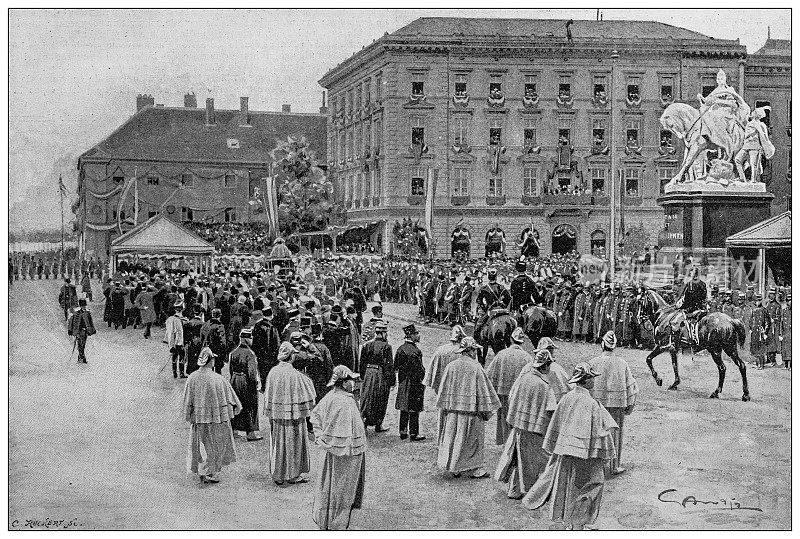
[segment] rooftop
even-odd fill
[[[778,39],[768,38],[763,46],[752,55],[755,56],[791,56],[791,40],[783,39]]]
[[[289,136],[305,136],[321,164],[326,160],[326,115],[314,113],[259,112],[250,110],[250,126],[242,126],[244,119],[240,110],[215,110],[216,125],[206,126],[206,108],[148,106],[141,109],[105,139],[81,155],[81,159],[93,157],[111,159],[182,161],[198,162],[265,163],[270,161],[269,153],[276,145],[276,140],[284,140]]]

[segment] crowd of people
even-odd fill
[[[497,415],[496,444],[505,446],[493,477],[507,484],[508,497],[522,499],[525,508],[535,509],[550,501],[550,517],[572,528],[591,527],[597,518],[605,479],[626,471],[620,463],[624,417],[632,412],[638,389],[626,363],[613,354],[617,346],[651,347],[652,330],[636,310],[644,286],[638,283],[579,282],[577,253],[528,260],[475,260],[456,265],[385,257],[380,262],[362,258],[297,259],[291,268],[251,270],[221,269],[208,274],[174,271],[137,262],[103,281],[103,322],[114,329],[143,328],[143,338],[150,338],[153,325],[163,325],[174,379],[187,378],[184,396],[185,419],[191,424],[189,469],[208,485],[218,482],[220,469],[236,460],[234,430],[255,441],[269,434],[271,479],[280,486],[310,481],[310,444],[315,443],[327,453],[317,477],[313,519],[323,529],[347,528],[352,510],[361,506],[366,475],[367,427],[381,434],[392,388],[397,387],[395,405],[400,412],[398,431],[401,440],[426,441],[419,422],[426,387],[436,393],[438,466],[454,476],[487,477],[483,435],[487,421]],[[468,333],[478,319],[498,307],[517,312],[533,304],[552,310],[558,318],[557,340],[596,343],[601,349],[597,358],[577,365],[571,376],[554,360],[558,346],[549,338],[540,339],[531,355],[520,346],[526,338],[520,327],[511,335],[512,345],[497,353],[485,369],[478,359],[478,345]],[[720,310],[744,321],[759,368],[774,362],[779,352],[787,369],[791,360],[791,290],[771,290],[765,303],[750,289],[744,294],[710,287],[708,311]],[[417,303],[421,324],[446,324],[451,330],[450,341],[437,348],[426,370],[415,322],[403,326],[404,342],[396,351],[388,344],[382,302]],[[86,361],[85,342],[96,331],[82,294],[67,279],[58,297],[79,347],[79,361]],[[679,284],[662,291],[669,304],[681,297]],[[375,302],[369,321],[364,319],[370,301]]]
[[[8,268],[9,282],[12,283],[17,280],[24,280],[59,279],[66,275],[75,280],[88,272],[92,277],[102,270],[102,266],[98,257],[91,257],[79,261],[75,248],[64,250],[63,256],[61,250],[36,252],[10,252],[8,259]]]
[[[208,223],[188,221],[181,223],[207,241],[213,244],[217,252],[221,254],[236,253],[261,253],[271,248],[268,226],[263,223],[230,222],[222,223]]]

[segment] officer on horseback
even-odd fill
[[[494,307],[507,308],[511,300],[509,292],[497,282],[497,269],[493,267],[488,269],[488,283],[482,286],[479,292],[477,300],[477,308],[487,315]]]
[[[510,286],[511,306],[512,312],[521,312],[534,301],[532,297],[535,288],[535,284],[532,278],[526,274],[527,264],[521,259],[515,263],[515,270],[519,273],[512,281]]]
[[[699,345],[699,338],[697,332],[698,323],[701,318],[707,314],[707,308],[706,304],[707,296],[707,290],[706,285],[699,277],[699,268],[695,266],[691,271],[691,279],[685,286],[682,294],[676,303],[676,307],[680,309],[685,313],[687,326],[690,338],[695,345]]]

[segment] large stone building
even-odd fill
[[[748,57],[745,69],[745,99],[751,107],[770,105],[771,111],[763,121],[768,125],[770,138],[776,149],[775,155],[764,167],[762,178],[766,183],[769,191],[775,194],[773,201],[773,214],[780,213],[786,209],[787,199],[791,200],[791,40],[772,39],[769,35],[766,42],[758,51]]]
[[[292,113],[288,104],[280,112],[250,111],[248,97],[241,97],[239,110],[216,110],[212,98],[207,99],[205,108],[198,108],[194,94],[186,94],[183,108],[156,105],[152,96],[138,95],[136,113],[113,133],[79,157],[78,203],[74,208],[78,220],[79,244],[86,256],[107,259],[111,240],[133,227],[135,216],[140,223],[159,212],[176,221],[214,223],[259,221],[266,218],[261,207],[249,204],[254,190],[269,173],[270,153],[278,140],[285,140],[289,136],[306,136],[311,147],[323,161],[326,154],[325,128],[327,119],[324,108],[318,113]]]
[[[684,152],[680,142],[661,129],[659,119],[665,107],[676,101],[699,107],[698,94],[706,95],[715,87],[718,70],[725,70],[728,83],[749,99],[776,100],[769,86],[745,88],[745,72],[754,74],[772,62],[788,70],[788,60],[780,46],[761,49],[757,64],[750,65],[745,47],[736,40],[721,40],[658,22],[498,19],[421,18],[395,32],[381,37],[326,73],[319,83],[329,92],[328,170],[348,211],[348,224],[384,223],[382,245],[390,245],[392,224],[407,217],[424,222],[426,194],[435,177],[434,234],[437,258],[451,256],[451,238],[461,219],[471,236],[470,256],[483,256],[487,232],[498,222],[507,239],[507,254],[514,255],[522,232],[532,221],[544,254],[576,249],[582,252],[605,250],[609,235],[610,219],[611,146],[617,158],[626,228],[639,245],[656,244],[664,227],[664,211],[655,203],[666,182],[673,176]],[[787,114],[786,103],[773,103],[773,116]],[[773,171],[785,165],[774,163]]]

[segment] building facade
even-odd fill
[[[77,165],[79,171],[78,200],[73,209],[77,218],[81,251],[86,256],[107,260],[112,239],[159,213],[175,221],[213,223],[262,221],[266,219],[262,207],[250,204],[256,187],[262,186],[269,173],[270,153],[278,140],[284,140],[289,136],[305,136],[322,161],[327,152],[325,134],[327,116],[324,107],[319,114],[291,113],[289,105],[284,105],[282,113],[250,111],[248,97],[241,97],[239,110],[216,110],[212,98],[207,99],[205,108],[197,108],[195,94],[186,94],[184,108],[156,106],[152,95],[137,95],[137,112],[109,136],[79,157]]]
[[[762,121],[767,124],[770,138],[777,151],[770,161],[764,160],[762,179],[767,185],[767,189],[774,194],[772,213],[777,214],[785,210],[791,198],[791,40],[772,39],[768,36],[765,45],[747,58],[745,70],[745,99],[750,107],[771,106],[771,111]]]
[[[543,254],[572,251],[603,253],[608,248],[613,149],[625,228],[640,246],[657,244],[664,225],[664,210],[655,201],[682,161],[683,146],[659,125],[659,117],[673,101],[699,106],[697,94],[707,94],[715,88],[718,69],[726,71],[728,83],[744,95],[746,49],[737,41],[713,39],[698,33],[655,22],[495,19],[422,18],[393,33],[383,36],[326,73],[320,82],[329,94],[328,171],[347,210],[348,225],[384,221],[383,246],[391,245],[391,225],[408,217],[424,223],[426,196],[433,182],[435,256],[449,258],[456,245],[463,247],[464,230],[469,232],[468,250],[472,257],[484,256],[488,231],[500,227],[507,238],[506,254],[515,255],[524,230],[533,226]]]

